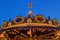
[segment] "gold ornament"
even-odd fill
[[[53,22],[54,25],[58,25],[58,23],[57,19],[54,19]]]
[[[2,27],[3,28],[5,28],[7,26],[7,22],[3,22]]]
[[[30,19],[28,19],[27,22],[30,23],[33,21]]]
[[[36,22],[45,22],[46,21],[44,17],[42,16],[36,16],[35,19]]]
[[[17,17],[14,21],[14,23],[23,23],[24,19],[22,16]]]

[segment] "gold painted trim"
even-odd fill
[[[15,22],[16,24],[19,23],[23,23],[24,19],[24,18],[20,16],[18,17],[14,20],[14,24]],[[20,19],[18,18],[22,18],[22,21],[20,22],[16,22],[17,19]]]
[[[7,24],[7,22],[3,22],[2,24],[2,28],[5,28]]]
[[[35,19],[36,22],[45,22],[46,21],[44,17],[42,16],[36,16]],[[36,19],[40,18],[44,20],[43,21],[39,21]]]
[[[54,25],[59,25],[58,24],[58,22],[55,18],[53,21]],[[56,23],[57,21],[57,24]]]
[[[46,24],[42,23],[22,23],[24,24],[13,25],[9,27],[6,28],[8,28],[19,27],[27,27],[29,25],[33,27],[36,26],[38,26],[47,27],[45,26],[50,27],[57,27],[57,26],[50,24],[48,24],[44,23]]]

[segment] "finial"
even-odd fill
[[[28,6],[30,9],[32,7],[32,3],[28,3],[27,7]]]
[[[9,18],[9,22],[11,22],[11,18]]]
[[[28,6],[29,7],[28,18],[33,18],[32,9],[31,11],[32,5],[32,3],[28,3],[27,7]]]
[[[48,20],[51,20],[50,17],[51,16],[48,16]]]
[[[29,9],[30,11],[32,7],[32,3],[28,3],[27,5]]]
[[[28,12],[28,18],[33,18],[34,16],[31,10]]]
[[[32,14],[32,11],[29,11],[28,14]]]

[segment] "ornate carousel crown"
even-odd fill
[[[51,37],[50,35],[54,34],[53,36],[54,36],[60,25],[57,19],[55,18],[53,20],[51,20],[49,15],[47,19],[43,15],[37,15],[35,16],[33,14],[32,10],[31,10],[32,4],[30,3],[28,4],[28,6],[30,8],[30,11],[28,13],[27,17],[23,17],[23,16],[18,16],[14,20],[11,20],[11,18],[9,19],[9,22],[5,21],[2,23],[2,26],[0,30],[0,34],[3,34],[4,35],[3,33],[5,33],[6,36],[4,36],[7,40],[10,40],[12,38],[12,40],[16,40],[17,39],[17,40],[20,40],[21,39],[21,40],[25,40],[25,39],[28,40],[28,39],[31,39],[31,40],[38,40],[39,39],[40,40],[41,37],[43,39],[42,37],[47,37],[48,38],[48,36]],[[19,38],[16,38],[16,36]],[[47,34],[48,36],[46,36]],[[23,36],[25,36],[23,37]],[[60,30],[60,29],[59,29]],[[22,39],[21,39],[22,38]]]
[[[22,26],[23,27],[30,25],[28,26],[41,26],[45,27],[43,26],[52,27],[58,27],[59,25],[59,23],[57,19],[55,17],[52,21],[50,18],[50,17],[49,15],[47,20],[43,15],[38,15],[34,16],[32,10],[31,11],[32,4],[30,3],[29,2],[28,7],[30,8],[30,12],[29,10],[27,17],[19,16],[18,16],[12,21],[10,17],[9,22],[4,21],[2,24],[2,28],[8,28],[20,26],[18,27]]]

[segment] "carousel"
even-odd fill
[[[0,30],[0,40],[60,40],[60,25],[57,19],[55,18],[51,20],[49,15],[48,18],[46,18],[42,15],[38,15],[34,16],[32,10],[29,10],[28,13],[27,17],[19,16],[18,16],[13,20],[9,19],[9,22],[5,21],[3,22],[1,27]],[[32,4],[30,3],[28,5],[30,9],[32,6]]]

